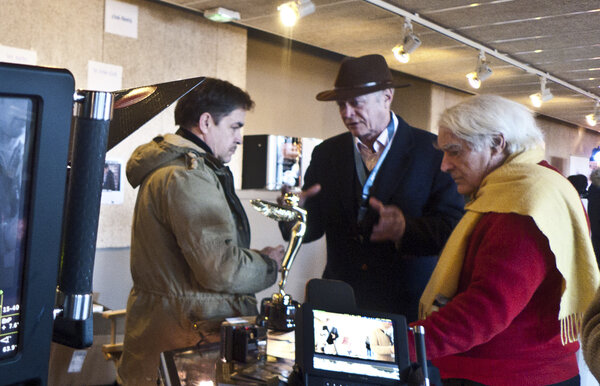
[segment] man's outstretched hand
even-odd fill
[[[321,189],[321,184],[315,184],[305,190],[302,190],[299,194],[299,199],[298,206],[303,207],[306,200],[307,199],[319,193]],[[283,185],[281,191],[281,195],[277,199],[277,203],[281,205],[286,205],[284,198],[285,194],[291,192],[291,187],[287,186],[288,185]]]
[[[277,264],[278,270],[281,270],[281,267],[285,251],[284,246],[282,245],[278,245],[273,247],[269,246],[268,246],[259,251],[261,254],[265,255],[274,260]]]
[[[368,202],[372,208],[378,212],[379,216],[379,221],[374,226],[371,234],[370,241],[374,242],[381,241],[388,241],[399,242],[402,238],[404,234],[406,226],[405,218],[402,211],[397,207],[393,205],[384,205],[382,202],[375,198],[371,197]]]

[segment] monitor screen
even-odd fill
[[[74,79],[69,70],[5,63],[0,63],[0,372],[3,384],[46,384],[53,324],[53,317],[58,271],[61,258],[61,244],[63,211],[65,200],[68,148],[73,107]]]
[[[18,97],[0,94],[0,303],[1,307],[0,312],[1,327],[0,334],[0,359],[15,356],[18,348],[23,273],[26,243],[26,223],[28,215],[28,198],[30,194],[31,180],[32,135],[36,114],[36,101],[28,97]]]
[[[339,313],[314,309],[313,316],[314,350],[312,367],[316,370],[376,377],[396,380],[400,380],[400,372],[397,360],[396,346],[394,342],[398,332],[394,331],[395,323],[390,317],[361,315],[347,313]]]

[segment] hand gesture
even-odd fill
[[[278,245],[273,247],[269,246],[266,247],[259,251],[261,254],[266,255],[277,263],[278,270],[280,270],[285,251],[283,245]]]
[[[299,199],[298,206],[303,207],[306,200],[307,199],[315,195],[320,192],[321,188],[321,184],[315,184],[305,190],[302,190],[299,194]],[[287,185],[283,185],[281,189],[281,195],[277,199],[277,203],[280,205],[286,205],[284,198],[285,194],[290,192],[292,188]]]
[[[393,205],[384,205],[382,202],[375,198],[371,197],[369,201],[370,206],[379,213],[379,221],[374,226],[371,234],[370,241],[376,242],[379,241],[388,241],[399,242],[404,235],[406,224],[405,218],[402,211],[397,207]]]

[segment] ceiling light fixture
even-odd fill
[[[410,59],[410,54],[416,50],[421,44],[421,40],[413,32],[412,25],[410,19],[405,18],[404,24],[403,35],[402,43],[395,46],[392,50],[395,58],[401,63],[408,63]]]
[[[545,77],[540,77],[540,81],[541,87],[540,92],[530,95],[530,99],[533,106],[537,108],[542,106],[543,102],[547,102],[553,98],[553,94],[551,93],[550,89],[546,88],[546,83],[547,81]]]
[[[475,71],[468,73],[466,76],[468,79],[470,86],[476,89],[479,89],[481,85],[481,82],[486,80],[492,75],[493,71],[487,63],[484,52],[480,51],[478,58],[478,62]]]
[[[599,112],[600,114],[600,100],[598,100],[595,105],[594,112],[590,114],[586,115],[586,119],[587,123],[591,126],[595,126],[597,123],[599,117],[600,117]]]
[[[552,82],[566,88],[595,101],[599,101],[598,95],[583,89],[554,76],[532,67],[496,50],[485,46],[477,42],[432,22],[426,19],[421,18],[417,13],[412,13],[406,10],[391,4],[389,0],[363,0],[366,2],[379,7],[392,13],[399,16],[410,19],[411,21],[463,44],[481,51],[488,55],[525,71],[529,73],[543,77]],[[600,112],[597,113],[596,118],[600,117]],[[473,3],[478,5],[480,3]]]
[[[240,13],[235,11],[220,7],[216,8],[205,10],[203,13],[204,17],[212,21],[217,22],[228,22],[236,20],[240,20]]]
[[[279,5],[277,9],[279,13],[280,19],[283,25],[287,27],[293,27],[297,22],[299,18],[309,15],[315,11],[315,7],[314,3],[310,0],[297,0],[291,1]]]

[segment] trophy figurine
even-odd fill
[[[259,199],[251,200],[251,205],[259,212],[268,217],[277,221],[284,221],[288,222],[295,221],[291,229],[291,234],[289,242],[283,258],[281,270],[281,278],[278,284],[279,291],[273,294],[271,298],[266,298],[261,301],[261,311],[257,320],[259,324],[263,324],[269,329],[280,331],[289,331],[295,329],[295,316],[299,303],[293,300],[289,294],[286,294],[284,289],[289,272],[301,245],[306,229],[306,224],[307,212],[298,206],[299,199],[297,194],[289,192],[284,195],[284,205],[277,204],[265,201]]]

